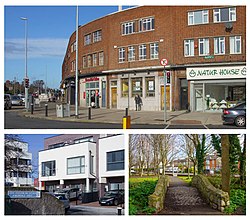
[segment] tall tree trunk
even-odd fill
[[[230,195],[230,172],[229,155],[230,144],[229,139],[229,135],[225,134],[222,134],[221,137],[221,142],[222,150],[221,148],[222,156],[222,190],[229,193]]]
[[[244,134],[244,139],[243,152],[241,153],[240,162],[240,182],[241,186],[245,186],[246,182],[246,134]]]

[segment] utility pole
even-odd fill
[[[76,70],[75,79],[75,117],[78,118],[78,4],[76,7],[76,68],[75,72]]]

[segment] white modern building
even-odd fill
[[[9,148],[8,156],[5,162],[5,182],[9,184],[13,184],[14,187],[25,186],[29,186],[33,185],[32,176],[32,167],[31,163],[32,159],[32,153],[28,152],[28,143],[19,141],[8,142],[9,146],[11,143],[11,151]]]

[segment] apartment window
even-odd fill
[[[199,55],[202,56],[209,55],[209,39],[207,38],[202,38],[200,39],[199,40]]]
[[[104,52],[99,52],[99,66],[103,66],[104,64]]]
[[[135,22],[133,21],[131,22],[127,22],[122,24],[122,35],[126,35],[131,34],[135,32]]]
[[[192,39],[188,39],[190,40],[185,40],[184,43],[184,56],[186,57],[190,56],[194,56],[194,40]]]
[[[140,77],[136,78],[132,78],[131,80],[132,86],[132,96],[134,97],[136,95],[140,95],[138,96],[142,97],[142,78]]]
[[[91,44],[91,34],[87,34],[89,35],[85,35],[84,38],[84,45],[87,45]]]
[[[52,149],[62,147],[66,144],[63,142],[54,144],[48,146],[48,149]]]
[[[56,174],[56,161],[54,160],[52,161],[42,162],[42,176],[55,176]]]
[[[209,23],[209,17],[208,10],[202,10],[198,11],[188,12],[188,25],[192,25],[203,24]]]
[[[71,43],[71,52],[77,51],[76,50],[76,43],[75,41],[72,45]]]
[[[119,63],[125,62],[125,48],[119,48]]]
[[[73,174],[81,174],[85,173],[85,157],[83,156],[79,157],[69,158],[67,160],[67,173],[68,175]]]
[[[121,96],[124,97],[128,97],[129,87],[129,83],[128,78],[122,78],[121,81]]]
[[[92,65],[92,55],[91,54],[87,56],[87,63],[88,67],[91,67]]]
[[[95,52],[93,55],[93,65],[94,67],[97,66],[97,54]]]
[[[87,56],[83,56],[83,68],[86,68],[87,66]]]
[[[221,8],[215,9],[213,10],[214,16],[214,21],[215,23],[222,22],[227,22],[236,21],[236,8],[234,7],[232,8]]]
[[[75,144],[87,142],[93,142],[93,137],[87,137],[85,138],[75,139],[74,142]]]
[[[241,36],[232,36],[234,37],[230,37],[230,54],[241,54]]]
[[[214,54],[217,55],[225,54],[225,37],[216,37],[218,38],[214,38]]]
[[[142,32],[147,31],[154,30],[154,17],[149,17],[151,18],[144,18],[139,20],[139,31]]]
[[[75,71],[76,69],[76,61],[75,60],[71,62],[71,71]]]
[[[146,84],[146,96],[149,97],[154,97],[155,95],[155,77],[147,77],[145,78]]]
[[[98,42],[102,40],[102,31],[100,30],[93,32],[93,43]]]
[[[146,51],[146,44],[141,44],[143,45],[139,45],[139,60],[145,60],[147,56]]]
[[[128,61],[134,61],[135,59],[135,47],[133,46],[129,46],[128,49]]]
[[[124,170],[124,150],[120,150],[120,151],[107,152],[107,171]]]
[[[151,43],[150,46],[150,58],[153,59],[158,59],[159,57],[159,47],[158,43]]]

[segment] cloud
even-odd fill
[[[56,38],[42,38],[40,39],[28,39],[28,58],[45,58],[60,57],[64,57],[68,41],[68,39]],[[5,42],[5,58],[8,59],[21,59],[24,57],[25,49],[25,40],[23,39],[6,39]]]

